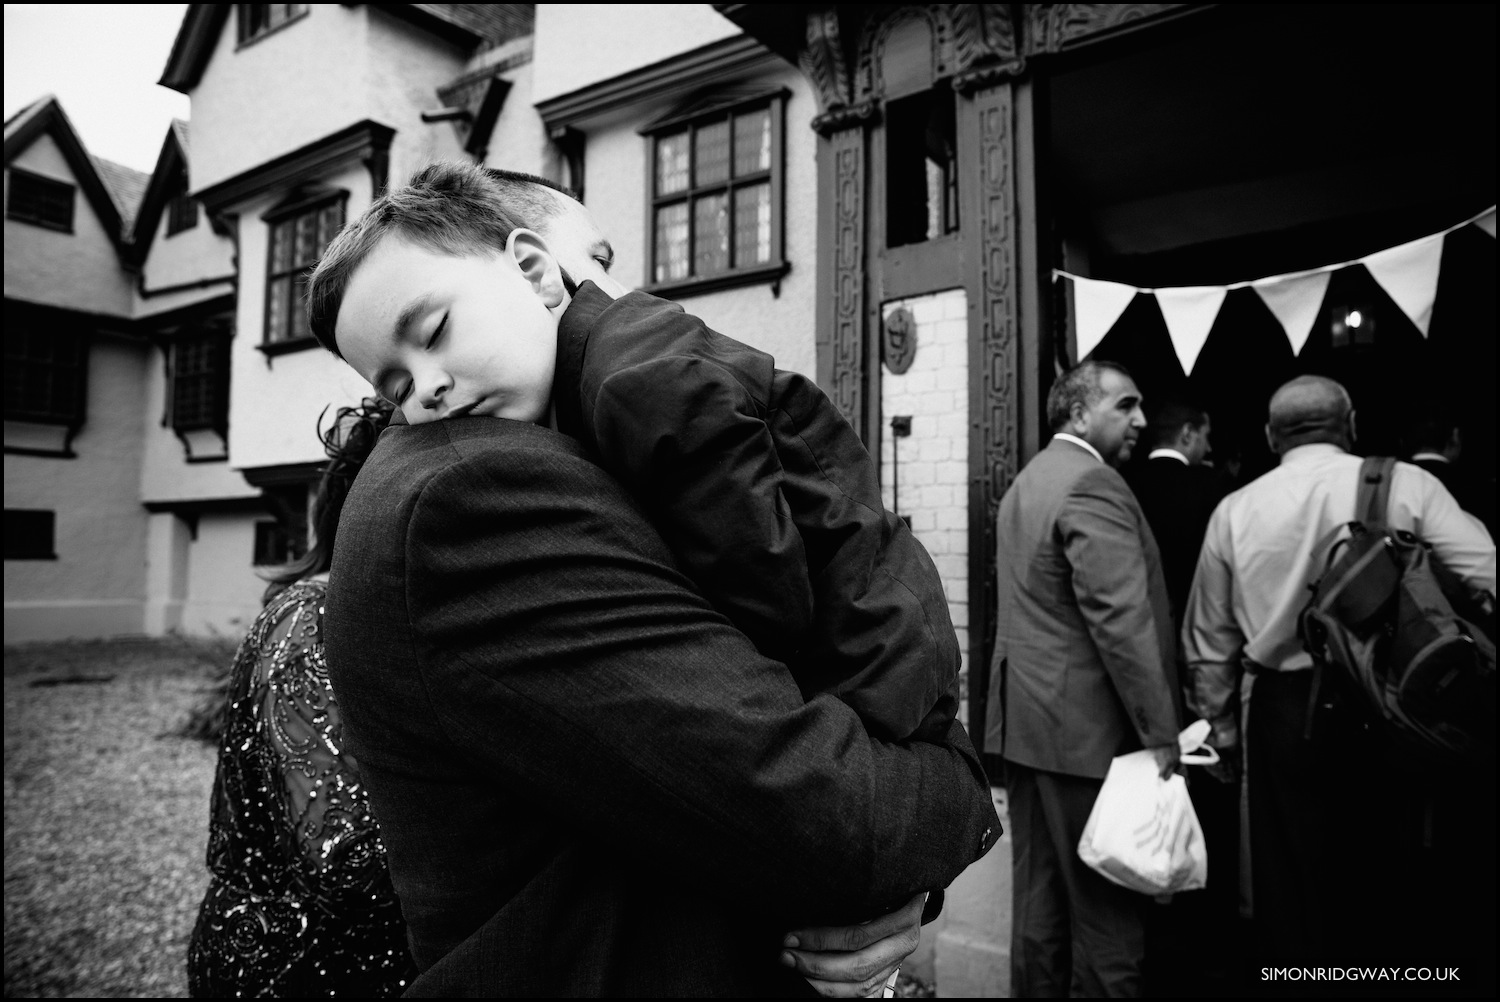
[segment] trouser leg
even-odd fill
[[[1144,949],[1144,897],[1110,882],[1080,861],[1076,850],[1102,781],[1033,770],[1011,764],[1007,769],[1015,864],[1012,951],[1012,993],[1017,997],[1134,997],[1140,994],[1140,972]]]
[[[1139,997],[1141,990],[1141,970],[1145,946],[1145,896],[1112,883],[1082,862],[1076,850],[1103,781],[1042,772],[1037,775],[1040,797],[1067,892],[1071,939],[1071,994],[1080,997]]]
[[[1013,902],[1011,952],[1011,993],[1013,997],[1067,997],[1071,962],[1067,891],[1038,787],[1038,771],[1008,761],[1006,771],[1009,824],[1013,853]]]
[[[1249,779],[1252,865],[1258,945],[1268,958],[1366,962],[1389,917],[1390,869],[1394,841],[1379,809],[1378,764],[1360,718],[1348,708],[1318,711],[1310,740],[1306,728],[1312,672],[1266,672],[1257,677],[1247,736],[1252,773]]]

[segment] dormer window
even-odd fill
[[[6,218],[68,233],[73,232],[75,185],[37,175],[15,168],[10,168],[6,210]]]
[[[308,9],[307,4],[238,4],[238,42],[242,45],[257,39],[304,15]]]
[[[166,210],[167,218],[167,226],[166,233],[167,237],[196,228],[198,221],[198,203],[188,195],[185,189],[179,191],[169,199]]]

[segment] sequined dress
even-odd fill
[[[385,853],[352,757],[341,751],[341,724],[328,679],[320,629],[326,582],[313,578],[289,586],[267,604],[240,647],[235,660],[213,794],[207,860],[212,876],[188,950],[189,989],[193,997],[257,996],[292,997],[344,995],[362,997],[399,995],[415,973],[407,950],[405,925],[386,869]]]

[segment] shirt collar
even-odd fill
[[[1447,464],[1451,461],[1445,456],[1440,453],[1429,451],[1423,451],[1415,453],[1411,458],[1412,462],[1423,460],[1439,462]]]
[[[1054,439],[1061,439],[1072,443],[1086,450],[1102,463],[1104,462],[1101,454],[1091,444],[1084,440],[1068,433],[1059,432],[1054,434]]]
[[[1168,458],[1174,459],[1189,467],[1191,464],[1185,455],[1176,449],[1163,447],[1164,448],[1158,448],[1150,452],[1147,459]]]
[[[1294,447],[1281,456],[1281,464],[1283,465],[1293,462],[1306,460],[1328,455],[1343,454],[1347,451],[1335,444],[1324,442],[1316,442]]]

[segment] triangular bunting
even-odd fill
[[[1082,361],[1097,347],[1134,297],[1137,291],[1134,287],[1113,282],[1073,277],[1077,346],[1077,360]]]
[[[1492,238],[1496,237],[1496,210],[1493,208],[1486,213],[1475,220],[1475,224],[1487,233]]]
[[[1253,284],[1253,288],[1284,329],[1294,354],[1299,356],[1317,319],[1332,273],[1325,271],[1300,276],[1267,279]]]
[[[1445,234],[1435,234],[1368,256],[1361,261],[1379,284],[1412,321],[1424,338],[1428,335],[1437,287]]]
[[[1190,375],[1227,294],[1226,286],[1210,287],[1185,287],[1156,289],[1155,294],[1184,374]]]

